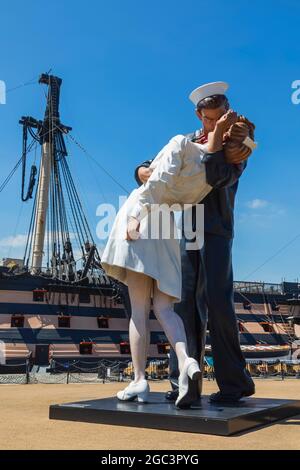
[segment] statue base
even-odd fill
[[[150,393],[150,399],[148,403],[128,402],[121,402],[116,397],[54,405],[50,406],[50,419],[95,423],[123,426],[131,426],[135,427],[208,434],[226,436],[251,430],[300,414],[300,400],[248,398],[236,404],[219,405],[210,403],[206,395],[190,409],[176,409],[174,403],[166,401],[163,393],[154,393]]]

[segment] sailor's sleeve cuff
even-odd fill
[[[135,169],[135,171],[134,175],[135,179],[139,186],[141,186],[143,184],[141,180],[139,179],[138,172],[141,167],[148,168],[151,164],[152,160],[148,160],[144,162]]]
[[[226,163],[225,156],[225,154],[223,150],[221,150],[214,152],[205,154],[202,160],[202,162],[206,163],[211,161],[212,159],[214,163]]]

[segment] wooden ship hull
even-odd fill
[[[130,361],[130,349],[128,341],[128,328],[130,313],[130,305],[125,287],[118,293],[105,277],[101,285],[72,285],[26,274],[10,277],[3,270],[0,274],[0,339],[5,344],[6,356],[6,363],[10,365],[24,363],[24,359],[30,356],[33,364],[51,364],[55,369],[63,368],[68,364],[76,363],[79,370],[88,369],[103,359],[119,362]],[[247,305],[240,293],[236,289],[235,294],[236,315],[240,330],[240,342],[245,358],[256,359],[289,358],[293,350],[293,344],[297,345],[296,326],[291,324],[290,306],[286,294],[269,297],[267,302],[264,294],[247,293]],[[169,345],[159,323],[151,311],[150,315],[151,333],[151,342],[149,350],[149,359],[166,360],[169,350]],[[206,355],[211,356],[209,330],[207,336]]]

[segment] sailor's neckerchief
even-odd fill
[[[203,129],[199,129],[194,132],[186,135],[187,138],[193,142],[202,144],[207,143],[208,139],[207,135],[204,134],[204,130]]]

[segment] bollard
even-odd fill
[[[280,361],[281,367],[281,379],[284,380],[284,370],[282,361]]]
[[[69,384],[70,369],[70,363],[68,363],[67,374],[67,384]]]
[[[29,384],[30,382],[29,366],[29,360],[27,357],[26,362],[26,384]]]

